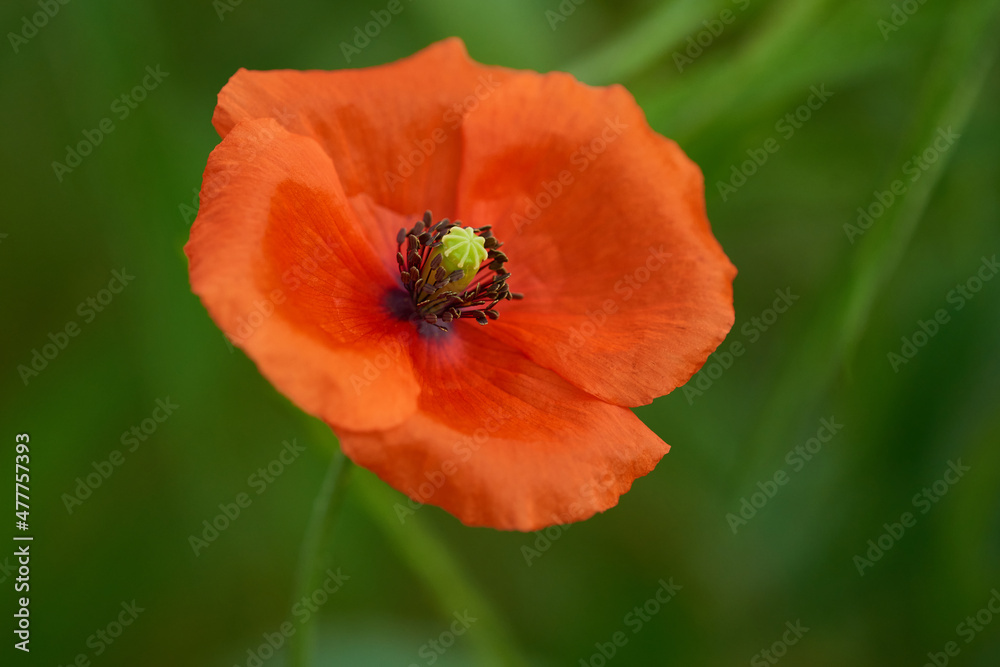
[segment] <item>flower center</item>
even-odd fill
[[[451,222],[446,218],[432,225],[432,212],[428,211],[409,231],[402,227],[397,234],[397,260],[403,285],[412,300],[416,318],[447,332],[446,324],[460,318],[474,318],[481,326],[500,316],[494,308],[501,300],[522,299],[523,295],[509,291],[506,279],[511,275],[503,266],[509,259],[500,249],[502,244],[493,236],[489,225],[477,228],[462,227],[460,221]]]

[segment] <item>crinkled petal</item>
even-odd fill
[[[514,72],[503,68],[482,66],[470,59],[461,40],[453,38],[435,44],[407,58],[388,64],[369,68],[328,71],[238,71],[221,91],[213,122],[223,137],[241,120],[271,116],[292,132],[315,139],[333,160],[348,198],[363,196],[374,206],[412,217],[431,209],[437,217],[453,217],[462,150],[461,127],[465,114],[478,110]],[[396,227],[377,226],[368,230],[391,257],[394,253]]]
[[[705,212],[702,173],[673,142],[653,132],[632,97],[622,87],[594,88],[581,84],[567,73],[515,77],[495,92],[488,105],[469,117],[463,127],[464,149],[457,214],[478,225],[491,224],[509,259],[510,289],[526,294],[524,301],[500,304],[501,320],[488,326],[491,333],[589,393],[619,405],[644,405],[688,381],[725,337],[733,324],[732,286],[735,270],[713,236]]]
[[[519,352],[491,338],[475,324],[462,321],[456,336],[415,344],[413,364],[422,387],[418,412],[396,428],[364,433],[339,430],[342,447],[350,458],[419,502],[440,506],[467,524],[530,532],[549,525],[580,521],[615,505],[636,478],[650,472],[669,448],[628,409],[606,403],[574,387],[558,375],[535,364]]]
[[[383,299],[396,282],[374,254],[341,187],[333,163],[313,139],[291,134],[269,118],[239,123],[210,155],[204,178],[200,210],[186,247],[192,287],[222,331],[251,358],[274,385],[306,411],[338,427],[359,429],[388,427],[401,423],[415,411],[419,389],[406,357],[381,363],[395,341],[412,326],[389,317]]]

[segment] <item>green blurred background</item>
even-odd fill
[[[566,69],[592,84],[623,83],[633,92],[655,129],[677,141],[705,171],[707,207],[717,236],[740,272],[735,284],[736,325],[720,351],[741,342],[741,356],[717,355],[692,383],[636,412],[674,448],[651,475],[639,480],[616,508],[579,525],[528,535],[469,528],[429,505],[401,524],[393,506],[405,499],[360,469],[352,475],[324,564],[350,577],[319,611],[318,665],[768,665],[922,665],[932,660],[967,667],[1000,665],[1000,619],[985,609],[1000,581],[1000,280],[976,283],[1000,248],[1000,71],[994,65],[998,2],[764,1],[511,0],[503,3],[411,0],[347,65],[342,49],[388,3],[237,0],[147,3],[14,1],[1,8],[4,213],[0,223],[3,497],[13,492],[14,434],[31,435],[31,654],[13,651],[13,542],[0,550],[5,665],[70,665],[80,654],[93,665],[254,665],[251,656],[290,616],[300,542],[336,441],[270,386],[241,352],[232,350],[189,289],[183,252],[207,155],[219,140],[210,123],[217,92],[236,69],[328,69],[388,63],[449,35],[459,35],[480,62],[537,70]],[[244,491],[253,502],[197,557],[188,539]],[[61,181],[51,165],[108,117],[115,129]],[[71,321],[81,329],[36,376],[18,371]],[[306,447],[258,496],[250,478],[293,441]],[[83,503],[67,508],[65,497],[118,449],[123,459]],[[168,73],[125,118],[115,100],[143,81],[147,66]],[[122,434],[154,416],[158,399],[179,406],[130,452]],[[941,308],[948,317],[905,364],[889,362]],[[477,621],[441,655],[431,646],[466,609]],[[109,645],[98,637],[131,601],[144,611]],[[682,589],[639,624],[634,614],[670,579]],[[947,128],[961,138],[927,154],[926,170],[911,163]],[[809,441],[830,418],[843,427],[820,449]],[[121,269],[135,277],[118,295],[100,292]],[[770,313],[778,289],[797,297],[784,314]],[[855,235],[859,206],[874,212],[870,229]],[[810,87],[833,94],[809,110]],[[969,471],[937,484],[958,459]],[[99,312],[81,303],[111,296]],[[894,179],[906,186],[887,203]],[[266,665],[288,664],[284,649]]]

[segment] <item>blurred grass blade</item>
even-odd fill
[[[507,628],[488,600],[445,546],[426,525],[419,513],[407,518],[405,525],[400,524],[393,509],[398,497],[386,484],[373,475],[363,473],[355,476],[354,488],[371,518],[377,523],[400,557],[424,582],[433,594],[443,618],[450,619],[454,613],[466,610],[478,620],[474,628],[468,633],[469,641],[474,642],[479,653],[478,664],[503,666],[528,664],[526,660],[519,656]]]
[[[301,549],[296,580],[296,600],[310,597],[314,591],[317,577],[318,564],[337,520],[344,493],[344,486],[352,466],[338,446],[334,453],[320,489],[314,501]],[[319,614],[313,614],[300,630],[293,635],[290,642],[291,667],[308,667],[314,664],[312,659],[314,627]]]
[[[909,189],[903,198],[878,221],[852,249],[854,256],[849,270],[834,274],[843,278],[831,286],[822,309],[818,309],[796,350],[789,354],[766,407],[753,445],[747,449],[747,456],[759,460],[786,446],[798,421],[814,409],[862,334],[877,297],[897,267],[953,152],[953,148],[942,154]],[[996,30],[998,1],[988,3],[969,1],[955,7],[944,33],[934,66],[928,74],[910,133],[894,166],[899,165],[932,144],[939,130],[950,128],[961,135],[997,54]],[[753,462],[746,462],[741,469],[753,470]]]
[[[352,494],[360,500],[362,506],[395,549],[397,554],[423,581],[432,594],[444,619],[451,619],[453,613],[468,609],[470,614],[478,619],[474,630],[468,633],[469,641],[475,644],[481,655],[479,665],[517,665],[526,663],[517,653],[507,627],[486,597],[444,545],[424,523],[419,513],[408,517],[404,525],[399,522],[394,509],[398,497],[392,489],[373,474],[347,462],[353,473],[351,481]],[[323,441],[336,437],[323,422],[309,418],[310,428]],[[337,452],[342,456],[338,441]]]
[[[823,11],[829,0],[786,0],[769,18],[745,47],[723,61],[717,61],[714,69],[707,68],[697,76],[683,77],[663,95],[644,105],[651,124],[668,129],[672,138],[688,140],[740,106],[736,103],[747,93],[767,83],[774,73],[788,69],[787,64],[796,61],[794,54],[801,45],[821,32]]]
[[[998,49],[995,37],[997,26],[996,3],[968,2],[974,10],[994,5],[991,13],[972,11],[967,12],[968,22],[956,21],[950,27],[924,93],[922,107],[928,110],[913,132],[915,139],[900,156],[899,163],[931,145],[940,129],[953,128],[958,134],[962,134],[991,68],[995,62]],[[895,270],[913,235],[937,183],[945,172],[953,150],[948,149],[907,193],[893,218],[890,214],[888,223],[875,228],[858,247],[857,271],[851,273],[851,283],[848,287],[846,308],[836,350],[841,353],[848,352],[856,345],[878,293]],[[949,60],[963,65],[960,70],[952,70],[947,66]]]
[[[594,85],[607,84],[624,80],[652,64],[689,34],[703,28],[701,20],[716,17],[721,9],[730,3],[720,1],[708,2],[693,0],[678,0],[663,4],[622,34],[568,66],[566,70],[575,75],[581,80]]]

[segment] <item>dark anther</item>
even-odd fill
[[[509,292],[506,281],[511,274],[503,268],[509,257],[498,250],[503,244],[494,237],[490,225],[474,228],[475,233],[483,238],[487,256],[470,282],[458,291],[448,286],[465,281],[466,275],[461,269],[450,273],[442,266],[443,258],[437,249],[441,247],[443,238],[456,226],[461,226],[461,222],[445,218],[434,224],[431,211],[426,211],[410,230],[401,228],[396,236],[397,246],[396,258],[403,286],[412,301],[415,317],[419,320],[445,331],[450,330],[444,325],[461,318],[474,319],[482,326],[500,316],[494,308],[501,300],[523,299],[523,294]]]

